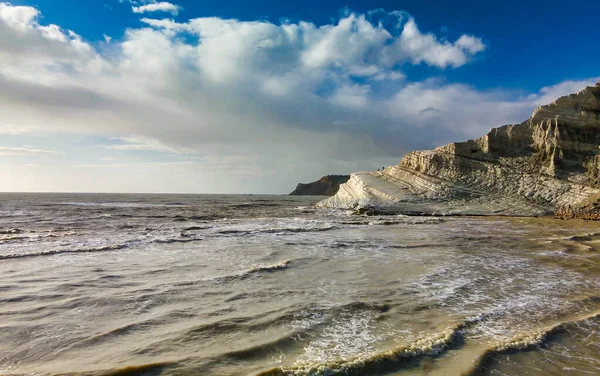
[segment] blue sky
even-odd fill
[[[9,177],[0,182],[0,191],[59,191],[285,193],[301,181],[314,180],[324,174],[366,170],[398,162],[405,152],[483,135],[492,126],[525,120],[535,107],[594,83],[600,75],[600,29],[597,25],[600,2],[506,1],[499,3],[480,1],[307,1],[294,3],[278,1],[45,0],[0,2],[0,113],[0,174]]]
[[[319,25],[331,23],[346,9],[361,13],[380,8],[390,11],[403,10],[415,17],[422,29],[451,38],[466,32],[482,37],[490,47],[480,64],[473,64],[469,69],[432,72],[421,65],[413,68],[415,77],[426,77],[432,74],[441,74],[448,80],[466,82],[481,88],[505,87],[533,91],[549,84],[549,76],[556,82],[572,79],[584,79],[598,74],[597,62],[600,58],[600,30],[597,16],[600,12],[600,2],[582,0],[568,1],[523,1],[507,0],[500,2],[473,0],[435,1],[410,0],[402,1],[319,1],[311,0],[299,2],[275,1],[197,1],[181,0],[176,3],[183,8],[178,15],[165,15],[178,21],[198,17],[211,17],[232,18],[244,21],[263,20],[278,23],[283,19],[293,21],[309,21]],[[102,40],[104,34],[118,38],[122,37],[125,28],[142,26],[137,15],[131,12],[131,5],[128,1],[110,0],[38,0],[30,1],[16,0],[12,4],[31,5],[43,11],[44,22],[55,23],[65,28],[74,30],[90,41]]]

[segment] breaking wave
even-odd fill
[[[280,270],[283,270],[288,268],[291,262],[291,260],[286,260],[281,262],[269,265],[259,265],[255,267],[254,267],[246,272],[248,274],[264,272],[272,272]]]
[[[550,341],[553,335],[557,335],[566,331],[572,326],[587,320],[600,318],[600,310],[594,312],[576,316],[569,320],[556,323],[533,331],[528,333],[517,335],[510,339],[497,344],[487,350],[477,359],[471,371],[464,376],[481,376],[483,372],[496,357],[500,355],[529,350],[537,348],[542,346],[546,343]]]
[[[465,324],[460,323],[430,337],[426,337],[408,345],[400,346],[390,350],[366,357],[358,356],[352,359],[344,360],[276,368],[261,372],[256,376],[319,375],[342,375],[369,374],[394,370],[410,364],[421,358],[438,356],[456,343],[462,341],[462,335]]]
[[[420,339],[410,344],[401,346],[369,356],[358,356],[348,359],[336,361],[329,361],[278,367],[261,372],[256,376],[263,376],[354,375],[369,375],[395,371],[406,368],[416,367],[423,358],[435,358],[447,351],[462,348],[469,340],[467,329],[485,318],[480,317],[473,319],[469,319],[448,328],[440,333]],[[567,321],[561,322],[526,333],[518,335],[490,347],[477,357],[471,370],[464,374],[464,376],[479,376],[483,374],[482,370],[498,355],[527,350],[539,347],[550,340],[552,336],[568,330],[570,326],[575,325],[583,321],[600,317],[600,310],[589,314],[584,314]]]

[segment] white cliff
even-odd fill
[[[415,151],[407,154],[398,165],[389,167],[382,172],[362,172],[352,174],[349,181],[341,186],[336,195],[320,202],[317,206],[365,211],[435,214],[514,215],[545,215],[562,206],[581,207],[600,207],[600,83],[575,94],[563,97],[548,105],[537,108],[531,118],[520,124],[494,128],[486,135],[476,140],[449,144],[430,151]]]

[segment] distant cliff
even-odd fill
[[[305,195],[328,196],[332,196],[336,194],[338,190],[340,185],[346,183],[350,179],[350,175],[327,175],[316,181],[311,183],[305,184],[299,183],[294,191],[289,194],[292,195]]]
[[[522,123],[495,128],[479,139],[445,145],[429,151],[415,151],[407,154],[398,165],[385,168],[383,172],[368,172],[352,173],[349,181],[341,186],[336,195],[318,204],[323,207],[354,209],[360,212],[374,211],[413,214],[434,214],[523,215],[527,216],[546,215],[566,207],[584,211],[600,207],[600,83],[577,93],[560,98],[550,104],[537,108],[529,119]]]

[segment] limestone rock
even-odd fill
[[[432,214],[523,215],[527,216],[548,214],[561,206],[588,207],[600,203],[600,82],[595,86],[586,88],[580,92],[563,97],[548,105],[537,108],[529,119],[520,124],[508,125],[491,129],[489,133],[479,139],[445,145],[430,151],[415,151],[405,155],[398,165],[389,167],[382,172],[365,172],[352,174],[348,182],[342,185],[335,196],[320,202],[318,206],[348,209],[369,208],[387,212]]]
[[[299,183],[294,191],[289,194],[292,195],[312,195],[331,196],[337,193],[339,188],[340,184],[346,183],[350,177],[349,175],[327,175],[316,181],[311,183],[305,184]]]

